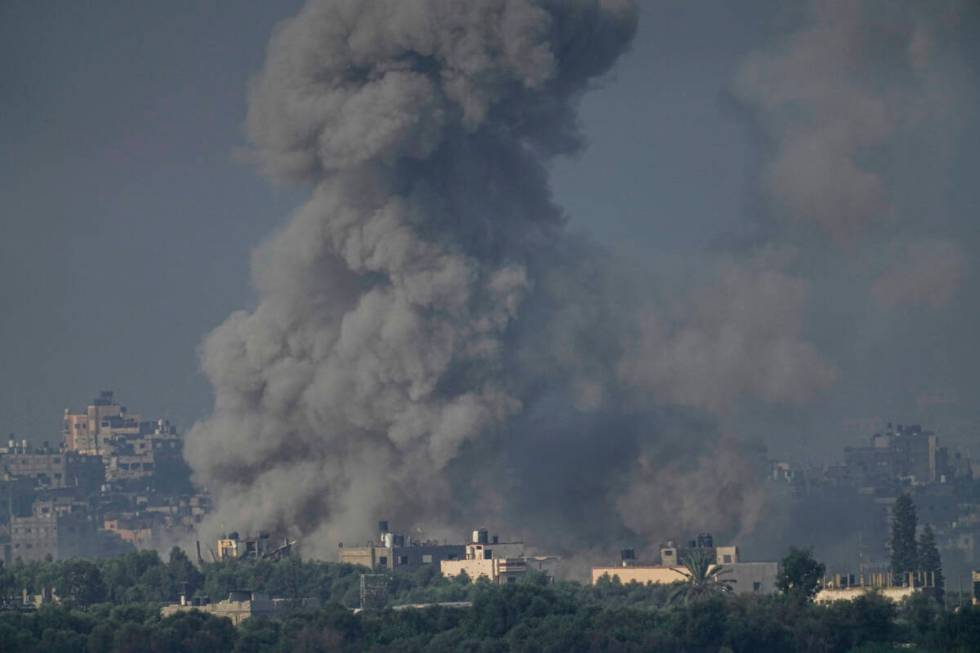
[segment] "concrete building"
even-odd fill
[[[31,478],[9,477],[0,474],[0,524],[6,524],[10,516],[25,516],[31,513],[34,491],[34,484]]]
[[[63,433],[66,446],[70,450],[91,455],[102,455],[105,451],[104,440],[114,434],[139,434],[140,415],[128,415],[126,407],[117,403],[111,390],[101,391],[83,413],[73,414],[66,408],[64,414],[64,426]]]
[[[719,566],[726,570],[722,579],[734,581],[731,588],[737,593],[771,594],[775,592],[779,566],[777,562],[745,562],[740,559],[737,546],[714,546],[713,540],[709,534],[701,534],[686,547],[676,547],[671,542],[661,548],[659,564],[637,562],[631,549],[624,550],[619,566],[601,566],[592,568],[592,583],[596,584],[602,578],[618,579],[622,583],[636,582],[642,584],[671,584],[684,581],[686,577],[685,573],[684,560],[696,550],[700,551],[714,559],[714,563],[709,566],[709,570]]]
[[[46,447],[35,448],[25,443],[17,446],[12,443],[0,457],[0,477],[7,479],[30,479],[36,489],[51,489],[76,488],[83,493],[97,492],[104,480],[105,474],[102,458],[67,450],[57,450]]]
[[[182,463],[182,441],[174,426],[163,419],[149,422],[141,422],[137,433],[112,433],[103,442],[103,458],[106,468],[106,478],[109,482],[144,479],[159,473],[166,473]]]
[[[102,391],[86,409],[84,413],[72,414],[66,408],[64,416],[64,447],[70,451],[101,457],[104,463],[106,480],[113,482],[147,478],[152,476],[162,467],[174,466],[182,461],[182,442],[174,426],[166,420],[143,420],[140,415],[131,413],[116,401],[112,391]]]
[[[933,432],[923,430],[920,425],[893,425],[889,423],[884,431],[871,436],[869,446],[845,448],[845,464],[848,474],[857,482],[873,484],[886,482],[896,479],[907,479],[917,485],[949,481],[956,470],[951,469],[948,450],[939,446],[938,436]]]
[[[380,521],[378,529],[378,537],[362,546],[346,546],[341,542],[338,547],[339,562],[363,566],[375,571],[409,567],[417,567],[430,564],[439,565],[442,561],[463,559],[466,546],[445,544],[430,540],[419,541],[390,531],[387,521]]]
[[[55,560],[79,557],[93,557],[113,553],[103,548],[97,525],[85,511],[59,511],[49,502],[35,502],[33,513],[29,516],[21,517],[12,517],[10,521],[10,543],[4,546],[4,560],[9,563],[19,559],[25,562],[36,561],[43,561],[49,557]]]
[[[494,584],[513,583],[533,570],[548,572],[558,558],[551,556],[529,556],[525,554],[524,542],[501,542],[497,536],[490,536],[485,529],[473,530],[470,543],[465,546],[465,556],[461,559],[447,559],[440,563],[441,574],[451,578],[464,574],[474,582],[482,577]]]
[[[218,560],[249,559],[280,559],[289,555],[295,542],[284,538],[281,542],[273,541],[269,533],[262,532],[257,537],[249,536],[241,537],[238,532],[231,532],[219,538],[216,544],[215,555]]]
[[[151,514],[137,517],[108,517],[103,520],[103,529],[118,536],[122,541],[130,544],[139,549],[148,548],[153,548],[158,534],[162,531],[160,523],[162,519]]]
[[[921,591],[934,587],[934,577],[926,573],[916,574],[910,573],[902,583],[895,583],[891,572],[866,574],[837,574],[824,578],[821,583],[821,587],[814,599],[816,603],[829,603],[837,601],[850,601],[870,593],[876,593],[894,602],[899,602]]]
[[[316,609],[320,607],[321,602],[315,598],[290,599],[272,598],[265,594],[246,590],[235,590],[230,593],[227,599],[212,604],[208,599],[191,599],[182,594],[177,603],[166,605],[161,610],[161,617],[166,617],[174,614],[196,610],[216,616],[230,619],[236,627],[250,617],[272,617],[289,611],[301,609]]]

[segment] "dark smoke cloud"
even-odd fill
[[[836,371],[806,339],[803,322],[809,283],[784,271],[786,254],[769,252],[741,262],[727,261],[720,264],[716,279],[692,290],[676,310],[678,314],[670,321],[663,320],[654,313],[640,323],[640,328],[620,366],[620,375],[630,385],[644,390],[660,402],[699,408],[720,415],[729,414],[739,403],[755,399],[770,403],[805,403],[834,383]]]
[[[954,1],[933,3],[821,0],[807,3],[807,25],[781,39],[777,46],[753,53],[738,67],[733,86],[734,95],[751,111],[771,143],[772,156],[762,171],[762,188],[770,199],[778,217],[791,223],[815,225],[839,243],[853,243],[877,223],[902,219],[902,207],[896,207],[894,176],[897,168],[887,160],[902,155],[901,142],[948,113],[951,96],[947,67],[938,64],[946,36],[955,29],[964,3]]]
[[[260,302],[254,311],[237,313],[208,337],[203,350],[203,365],[217,392],[214,415],[191,431],[186,450],[200,480],[216,492],[220,506],[214,523],[299,530],[316,545],[358,533],[381,514],[442,523],[453,503],[448,470],[467,444],[506,426],[553,371],[537,370],[527,382],[515,374],[519,334],[548,325],[518,325],[529,296],[554,291],[533,272],[560,258],[563,217],[550,198],[543,163],[553,155],[575,151],[580,141],[574,106],[591,79],[604,72],[628,45],[636,26],[636,8],[625,2],[312,2],[276,31],[265,67],[252,86],[249,119],[255,159],[274,178],[313,182],[313,197],[283,230],[257,251],[253,268]],[[567,367],[578,365],[576,354],[559,351],[544,358],[568,356]]]
[[[943,78],[933,62],[947,14],[908,6],[885,21],[887,38],[872,37],[873,3],[816,2],[800,31],[748,58],[736,76],[734,93],[762,128],[772,153],[762,177],[774,219],[756,245],[698,257],[700,273],[659,288],[580,235],[571,234],[548,186],[547,166],[554,157],[576,153],[583,144],[575,112],[579,99],[628,47],[636,29],[637,9],[629,2],[607,0],[313,0],[277,29],[250,95],[251,158],[274,180],[311,185],[311,199],[253,257],[257,307],[231,315],[204,343],[201,360],[217,394],[213,414],[188,433],[186,451],[197,481],[213,490],[219,507],[204,529],[277,529],[301,536],[305,553],[330,556],[338,540],[364,538],[378,518],[458,539],[459,531],[479,523],[564,551],[608,552],[626,541],[639,546],[701,530],[749,535],[768,506],[757,455],[738,440],[731,417],[745,407],[802,406],[831,389],[846,370],[814,342],[811,323],[820,267],[885,244],[896,266],[862,267],[857,290],[885,305],[950,302],[968,269],[943,238],[928,240],[894,185],[896,170],[875,156],[896,146],[897,134],[944,107]]]

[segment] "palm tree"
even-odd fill
[[[687,602],[716,594],[732,593],[735,580],[723,578],[724,575],[731,573],[731,570],[715,563],[711,556],[703,549],[696,549],[684,557],[683,562],[684,569],[673,570],[684,578],[682,583],[671,595],[670,602],[674,602],[682,598]]]

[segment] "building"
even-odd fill
[[[102,545],[97,526],[89,514],[80,510],[60,511],[49,501],[37,501],[31,515],[22,517],[13,516],[10,520],[10,543],[4,546],[4,560],[9,563],[19,559],[25,562],[43,561],[49,558],[56,560],[78,557],[96,557],[114,552],[111,548],[107,551]]]
[[[34,494],[34,482],[29,478],[0,476],[0,524],[6,524],[11,515],[25,516],[31,513]]]
[[[917,485],[949,481],[956,471],[951,467],[948,449],[939,447],[938,436],[933,432],[923,430],[920,425],[893,425],[889,423],[884,431],[871,436],[869,446],[845,448],[845,466],[849,475],[857,482],[868,484],[886,483],[895,479],[906,479]]]
[[[181,452],[182,442],[175,427],[166,420],[143,420],[140,415],[129,413],[126,407],[116,402],[112,391],[102,391],[86,409],[84,413],[74,414],[65,409],[63,434],[65,448],[72,452],[101,457],[105,466],[105,479],[110,482],[118,482],[150,478],[159,471],[180,468],[183,463]]]
[[[106,517],[103,521],[104,530],[113,533],[123,541],[130,544],[139,549],[152,548],[156,542],[157,534],[161,532],[160,522],[163,520],[150,515],[139,517]]]
[[[366,567],[374,571],[381,570],[393,570],[397,568],[415,568],[425,565],[438,565],[445,560],[458,560],[464,558],[466,546],[462,545],[441,544],[436,541],[429,540],[419,541],[390,531],[386,520],[378,523],[378,537],[362,546],[346,546],[341,542],[338,547],[339,562]]]
[[[227,599],[212,604],[208,599],[191,599],[182,593],[177,603],[166,605],[161,610],[161,618],[182,612],[187,612],[195,610],[216,616],[230,619],[236,627],[250,617],[271,617],[294,610],[303,609],[316,609],[320,607],[320,599],[313,598],[291,599],[271,598],[267,595],[249,590],[235,590],[230,593]]]
[[[102,455],[105,451],[105,440],[115,434],[138,434],[140,415],[128,415],[126,407],[116,403],[112,390],[104,390],[96,397],[83,413],[73,414],[66,408],[64,414],[64,424],[63,433],[66,446],[70,450],[91,455]]]
[[[25,442],[18,446],[11,442],[6,451],[0,455],[0,477],[7,479],[30,479],[36,489],[53,489],[76,488],[82,493],[97,492],[104,480],[105,471],[101,457],[65,450],[55,450],[48,447],[35,448]]]
[[[634,582],[642,584],[671,584],[684,581],[686,577],[684,561],[697,550],[713,558],[715,562],[709,566],[709,570],[721,565],[725,571],[723,579],[733,581],[732,588],[736,593],[770,594],[775,592],[779,566],[777,562],[745,562],[740,560],[738,548],[734,546],[714,546],[713,539],[710,534],[701,534],[686,547],[677,547],[671,542],[660,548],[660,564],[638,563],[631,549],[623,550],[620,565],[593,567],[592,572],[592,583],[597,584],[601,578],[617,579],[624,584]]]
[[[144,479],[160,473],[168,474],[183,464],[182,453],[182,441],[173,425],[163,419],[151,422],[141,422],[137,433],[115,433],[107,437],[103,442],[103,457],[106,467],[106,478],[109,482]]]
[[[980,571],[974,570],[971,571],[972,589],[972,605],[980,605]]]
[[[447,577],[454,578],[464,574],[474,582],[481,578],[485,578],[495,585],[515,582],[530,571],[547,571],[558,558],[551,556],[529,556],[525,554],[523,542],[502,542],[496,535],[491,537],[486,529],[473,530],[470,543],[465,546],[465,553],[462,559],[444,559],[440,564],[441,573]]]
[[[816,603],[829,603],[837,601],[850,601],[870,593],[875,593],[894,602],[899,602],[925,589],[934,588],[934,576],[925,573],[917,574],[910,573],[908,578],[896,584],[890,572],[868,574],[837,574],[823,579],[819,590],[814,599]]]
[[[271,538],[269,533],[263,532],[256,537],[247,536],[242,537],[236,532],[231,532],[218,539],[215,552],[217,560],[250,559],[279,559],[289,555],[295,542],[284,538],[280,544],[276,544]]]

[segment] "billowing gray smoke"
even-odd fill
[[[549,545],[583,548],[683,534],[693,528],[750,528],[762,499],[746,480],[754,477],[734,446],[715,447],[716,430],[676,406],[717,409],[744,393],[775,401],[809,395],[833,374],[799,338],[798,308],[804,289],[767,272],[748,300],[768,305],[793,297],[783,324],[755,333],[756,318],[738,302],[715,307],[709,297],[684,329],[635,310],[599,249],[565,232],[562,212],[551,200],[545,167],[551,157],[575,152],[582,145],[575,114],[578,97],[627,49],[636,27],[636,8],[624,0],[314,0],[277,30],[251,93],[249,124],[255,161],[274,179],[311,183],[312,197],[283,229],[257,251],[253,264],[258,306],[231,316],[203,344],[203,365],[217,392],[213,415],[190,432],[185,452],[198,480],[215,494],[219,507],[206,529],[277,529],[301,535],[305,552],[324,554],[345,538],[362,538],[376,519],[388,516],[403,527],[424,526],[431,535],[483,523]],[[815,378],[796,382],[793,371],[816,366]],[[740,324],[734,338],[723,324],[733,315]],[[686,353],[700,353],[694,371],[687,368]],[[774,353],[762,346],[772,336],[780,346]],[[738,377],[756,375],[746,390]]]

